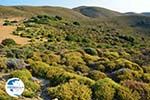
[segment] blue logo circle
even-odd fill
[[[9,95],[13,97],[17,97],[21,95],[23,93],[24,89],[24,83],[22,82],[23,81],[18,78],[12,78],[10,79],[6,82],[6,83],[5,87],[6,91]]]

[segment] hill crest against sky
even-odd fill
[[[66,17],[75,18],[73,17],[80,18],[86,19],[84,18],[88,17],[94,18],[103,17],[110,17],[117,16],[132,15],[136,15],[140,16],[143,15],[148,16],[150,15],[149,12],[139,13],[133,13],[135,12],[129,13],[121,13],[116,11],[110,10],[106,8],[93,6],[80,6],[72,9],[63,7],[46,6],[0,6],[0,16],[3,17],[7,17],[12,16],[12,18],[14,14],[14,17],[19,16],[19,17],[22,16],[28,16],[28,15],[30,16],[42,14],[53,15],[58,15]]]
[[[107,0],[78,0],[74,1],[66,0],[0,0],[0,5],[9,5],[7,6],[16,5],[27,5],[42,6],[46,5],[51,6],[59,6],[63,7],[72,8],[79,6],[85,5],[86,6],[95,6],[102,7],[117,11],[125,13],[123,12],[135,12],[139,13],[144,12],[149,12],[150,10],[150,1],[146,0],[111,0],[113,1]]]

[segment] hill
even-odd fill
[[[45,15],[54,16],[56,15],[64,17],[71,19],[86,19],[86,17],[78,12],[75,11],[71,9],[61,7],[57,7],[43,6],[36,6],[38,7],[32,6],[0,6],[0,16],[1,18],[10,17],[29,17],[37,15]]]
[[[80,7],[74,8],[74,10],[79,12],[84,15],[92,18],[103,17],[107,17],[120,16],[124,14],[114,11],[99,7],[94,7],[86,6],[82,6]]]
[[[150,12],[144,12],[140,14],[147,16],[150,16]]]

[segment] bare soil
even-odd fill
[[[17,27],[15,26],[4,26],[2,25],[4,20],[2,19],[0,19],[0,42],[5,39],[8,38],[14,39],[15,40],[17,44],[22,44],[23,45],[28,43],[29,39],[28,38],[24,38],[17,36],[16,36],[11,33],[16,30]]]

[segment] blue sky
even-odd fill
[[[87,6],[97,6],[106,8],[122,12],[150,12],[150,0],[0,0],[0,5],[32,5],[37,6],[41,5],[40,6],[44,5],[55,6],[60,6],[69,8],[73,8],[74,7],[86,5]]]

